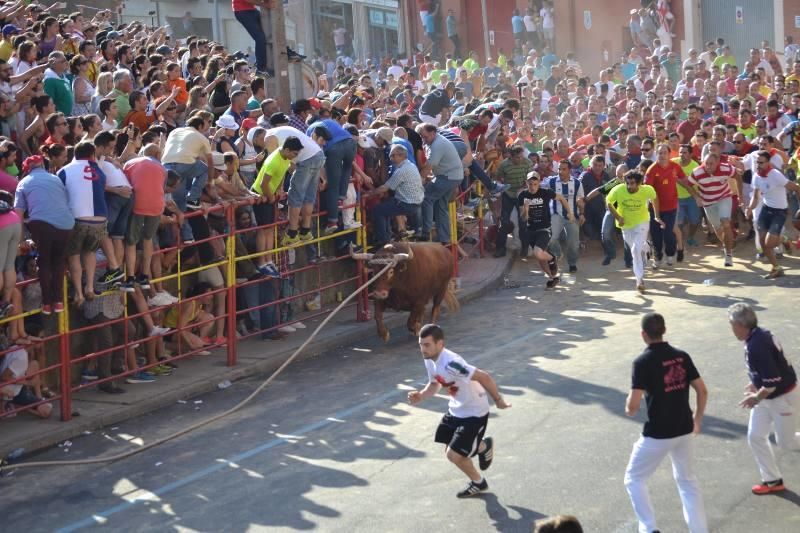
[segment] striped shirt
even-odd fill
[[[688,178],[691,185],[696,186],[704,204],[711,204],[732,196],[729,180],[735,175],[735,171],[734,167],[727,163],[719,163],[718,167],[714,173],[712,174],[707,171],[705,164],[701,165],[694,170]]]
[[[577,218],[578,212],[577,200],[585,196],[582,182],[574,177],[570,177],[566,182],[562,181],[558,175],[554,175],[543,180],[541,186],[544,188],[551,189],[555,192],[562,195],[571,206],[572,211]],[[551,201],[551,213],[555,215],[560,215],[567,218],[568,214],[562,204],[557,200]]]
[[[514,164],[510,157],[502,161],[496,172],[495,177],[500,178],[502,182],[510,186],[504,193],[515,201],[518,193],[525,185],[527,174],[533,170],[533,163],[528,159],[522,158],[519,164]]]
[[[390,189],[395,192],[395,198],[399,201],[407,204],[420,205],[424,199],[424,189],[421,176],[416,166],[407,159],[398,166],[385,185]]]
[[[463,139],[458,135],[452,131],[446,128],[440,128],[438,131],[443,137],[453,143],[458,153],[462,160],[463,160],[467,153],[467,146]]]

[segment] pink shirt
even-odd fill
[[[159,161],[148,157],[138,157],[127,162],[122,170],[128,178],[134,191],[134,202],[133,213],[137,215],[150,216],[159,216],[163,213],[165,205],[164,198],[164,187],[166,179],[166,170]]]
[[[0,190],[5,190],[13,195],[16,190],[18,182],[17,178],[14,177],[4,171],[0,170]]]
[[[14,210],[7,213],[0,215],[0,229],[2,229],[15,224],[20,224],[21,222],[20,218]]]

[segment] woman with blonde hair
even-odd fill
[[[110,72],[101,72],[98,77],[97,82],[91,102],[91,113],[100,114],[99,105],[101,100],[113,91],[113,74]]]

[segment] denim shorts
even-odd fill
[[[763,206],[758,217],[757,224],[760,231],[775,235],[781,235],[787,218],[787,209],[780,209]]]
[[[676,223],[677,225],[681,225],[687,222],[696,225],[700,223],[701,219],[701,211],[694,197],[679,199],[679,208]]]
[[[288,205],[293,208],[298,208],[305,204],[314,204],[316,200],[320,172],[324,165],[326,159],[324,154],[321,150],[320,152],[308,159],[301,162],[297,163],[295,172],[290,179],[288,193]]]
[[[715,229],[719,228],[722,222],[730,220],[732,211],[732,200],[731,196],[720,200],[709,205],[703,207],[709,222]]]
[[[113,239],[124,239],[127,232],[128,223],[133,207],[133,196],[126,198],[116,194],[110,193],[106,193],[106,199],[108,215],[107,220],[107,227],[108,235]]]

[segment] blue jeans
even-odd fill
[[[351,138],[341,141],[326,149],[325,154],[326,159],[324,167],[326,172],[328,182],[324,197],[326,205],[328,224],[337,224],[339,211],[338,200],[346,197],[347,189],[352,173],[352,167],[356,152],[356,141]]]
[[[316,201],[317,188],[319,181],[320,172],[325,162],[325,154],[321,152],[297,164],[296,169],[289,182],[288,195],[288,206],[294,208],[299,208],[306,204],[314,204]]]
[[[497,232],[496,245],[496,250],[505,250],[508,236],[513,232],[513,227],[511,217],[511,213],[516,209],[516,222],[521,243],[521,256],[527,255],[529,244],[527,234],[527,222],[522,219],[520,209],[517,204],[516,199],[503,192],[501,196],[501,206],[500,225]]]
[[[470,178],[477,179],[481,182],[488,192],[492,192],[494,190],[495,184],[482,167],[478,163],[477,161],[473,160],[469,167],[470,174]]]
[[[549,244],[550,252],[557,258],[561,256],[561,252],[560,239],[564,231],[566,231],[567,250],[566,254],[567,260],[569,266],[576,266],[579,254],[580,246],[579,233],[580,229],[578,220],[571,222],[559,214],[554,214],[551,220],[552,234],[552,238]]]
[[[408,217],[408,227],[416,229],[418,224],[420,209],[420,205],[415,205],[402,202],[393,197],[385,200],[376,206],[372,212],[372,218],[375,230],[375,234],[376,242],[382,244],[389,242],[391,238],[391,220],[393,216],[404,215]]]
[[[266,70],[271,63],[272,53],[272,45],[269,43],[261,22],[261,12],[255,8],[251,10],[239,11],[234,12],[235,18],[245,29],[254,41],[254,48],[256,59],[256,68],[259,70]],[[271,32],[271,28],[267,28],[267,31]],[[267,16],[269,16],[269,10],[267,10]]]
[[[182,212],[186,212],[188,200],[195,202],[199,200],[208,180],[208,167],[204,161],[198,160],[191,164],[177,163],[168,163],[163,166],[168,170],[172,170],[179,174],[181,178],[172,194],[173,199],[178,207]],[[181,236],[184,241],[194,239],[189,223],[185,222],[181,227]]]
[[[425,184],[425,196],[421,206],[422,214],[423,218],[422,223],[422,235],[429,235],[433,225],[435,216],[437,235],[437,240],[442,243],[451,243],[449,212],[449,202],[453,191],[460,185],[460,180],[448,180],[446,175],[438,175],[431,181]]]
[[[127,231],[128,222],[132,212],[134,200],[132,196],[128,198],[113,193],[107,192],[105,196],[107,207],[107,228],[109,236],[113,239],[123,239]]]
[[[602,227],[602,244],[605,255],[608,259],[614,259],[616,256],[616,251],[614,237],[616,231],[615,220],[610,211],[606,210],[603,218]],[[630,266],[632,263],[632,256],[630,250],[627,244],[623,243],[624,251],[624,260],[626,265]]]
[[[275,301],[277,292],[274,284],[275,282],[271,280],[264,280],[259,283],[248,285],[240,289],[240,290],[245,307],[249,309]],[[265,330],[273,327],[278,324],[278,305],[270,305],[257,310],[252,310],[248,312],[252,322],[260,330]],[[273,332],[262,333],[262,337],[271,335]]]
[[[651,218],[650,225],[650,231],[656,260],[661,260],[664,255],[671,257],[676,254],[677,244],[677,240],[674,232],[674,228],[677,215],[677,209],[669,211],[661,211],[660,216],[665,225],[664,229]]]

